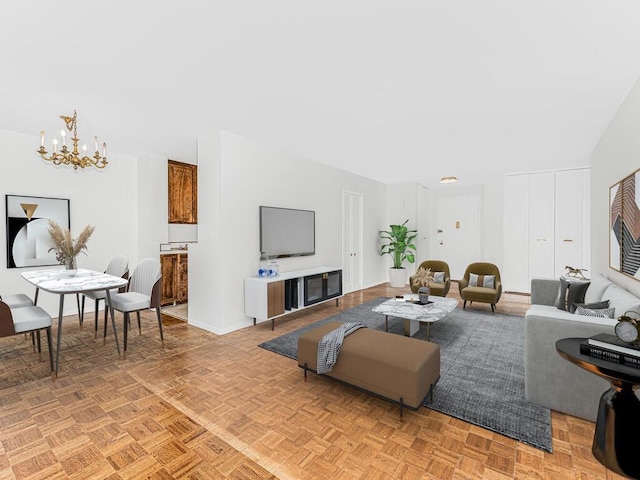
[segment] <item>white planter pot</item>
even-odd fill
[[[397,269],[393,268],[390,268],[389,273],[390,287],[401,288],[405,287],[406,281],[406,269],[404,268]]]

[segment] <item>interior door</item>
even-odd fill
[[[431,230],[429,220],[429,208],[430,204],[429,191],[425,186],[417,185],[417,226],[418,236],[416,239],[416,269],[420,264],[420,263],[431,258],[429,233]]]
[[[453,196],[439,197],[437,205],[437,237],[438,259],[445,261],[449,264],[452,280],[458,280],[463,276],[467,266],[474,262],[482,261],[481,250],[480,223],[480,195],[461,195]]]
[[[343,192],[343,272],[342,276],[343,288],[344,293],[348,293],[354,291],[362,289],[362,270],[363,266],[362,253],[362,206],[363,204],[362,195],[350,192]]]

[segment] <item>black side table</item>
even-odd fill
[[[637,438],[640,433],[640,401],[633,392],[640,384],[640,370],[630,367],[603,360],[580,353],[580,345],[586,338],[567,338],[556,341],[556,350],[562,357],[586,370],[610,381],[612,387],[603,393],[600,400],[592,451],[596,459],[609,469],[619,474],[636,479],[640,479],[640,462],[638,458]]]

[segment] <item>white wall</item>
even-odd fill
[[[640,295],[640,282],[609,268],[609,187],[640,168],[640,79],[635,85],[614,117],[592,153],[592,170],[591,174],[592,198],[591,236],[592,240],[591,275],[601,273],[605,275],[637,295]]]
[[[386,225],[386,189],[385,185],[259,143],[227,132],[214,132],[211,136],[199,138],[199,242],[189,249],[190,278],[189,285],[189,322],[216,333],[226,333],[252,324],[252,320],[244,315],[244,279],[256,275],[259,261],[259,206],[264,205],[314,210],[316,214],[316,254],[312,256],[278,259],[282,272],[310,267],[342,265],[342,190],[362,193],[364,208],[363,228],[364,288],[387,281],[385,262],[377,253],[377,232]],[[212,304],[216,310],[211,312]]]
[[[39,146],[39,137],[0,130],[0,158],[3,164],[0,186],[4,215],[6,194],[63,198],[70,199],[70,217],[72,236],[76,236],[85,224],[90,224],[96,227],[88,243],[87,255],[80,255],[78,262],[80,268],[103,270],[113,256],[121,254],[127,256],[131,262],[137,261],[138,227],[137,210],[138,194],[136,158],[110,153],[106,169],[85,168],[74,171],[71,167],[55,166],[41,159],[36,151]],[[6,222],[2,220],[0,228],[0,241],[2,248],[0,263],[0,294],[25,293],[33,298],[34,288],[19,275],[25,271],[35,270],[39,268],[7,268],[6,258]],[[42,292],[39,297],[39,305],[57,318],[59,297]],[[76,313],[75,299],[68,295],[65,302],[65,314]],[[93,309],[92,302],[88,302],[87,310]],[[41,268],[58,268],[50,266]]]
[[[137,215],[135,225],[139,227],[138,236],[138,245],[137,250],[139,258],[159,258],[159,244],[168,242],[168,168],[167,157],[148,154],[138,158],[137,191]],[[130,269],[132,273],[135,264],[130,261]]]

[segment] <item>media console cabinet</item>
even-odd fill
[[[254,324],[271,319],[271,328],[274,329],[276,318],[290,314],[320,303],[335,299],[337,306],[342,295],[342,270],[334,267],[320,267],[280,273],[277,277],[253,277],[245,279],[245,315],[254,318]]]

